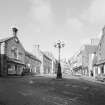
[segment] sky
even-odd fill
[[[105,0],[0,0],[0,39],[5,37],[12,36],[12,27],[17,27],[19,31],[18,32],[18,36],[21,42],[27,51],[34,53],[35,45],[39,44],[42,51],[49,51],[53,53],[56,58],[58,57],[58,49],[54,48],[54,44],[59,40],[63,41],[65,43],[65,47],[61,49],[61,58],[69,58],[73,56],[80,48],[83,44],[89,43],[90,39],[93,38],[100,38],[101,36],[101,31],[105,24]]]

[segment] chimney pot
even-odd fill
[[[13,35],[16,36],[17,36],[17,33],[18,29],[14,27],[12,28],[13,32]]]
[[[35,44],[35,48],[39,49],[40,45],[38,43],[36,46]]]

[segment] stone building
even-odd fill
[[[56,70],[54,70],[55,66],[56,66],[56,60],[55,61],[53,59],[51,56],[48,55],[48,53],[45,52],[43,52],[40,50],[39,45],[35,45],[35,50],[34,51],[37,58],[41,61],[41,69],[40,69],[40,74],[44,75],[43,74],[53,74],[53,71],[55,71],[54,73],[56,72]],[[53,61],[54,61],[54,62]]]
[[[52,53],[47,51],[48,52],[44,52],[45,55],[49,57],[52,61],[52,65],[51,63],[52,67],[52,68],[50,72],[52,74],[53,74],[57,73],[57,69],[58,63],[56,59],[55,58]]]
[[[80,49],[75,55],[75,57],[74,55],[75,59],[73,59],[72,64],[73,74],[74,74],[77,75],[75,74],[79,75],[90,76],[93,69],[93,63],[92,65],[93,59],[92,57],[95,52],[97,48],[97,45],[83,45]]]
[[[26,51],[25,52],[25,62],[26,68],[25,68],[27,73],[28,72],[29,72],[33,74],[40,74],[40,70],[41,62],[36,56]]]
[[[94,76],[96,76],[100,74],[105,74],[105,25],[102,31],[102,35],[100,41],[98,45],[98,47],[94,56]]]
[[[60,61],[61,65],[62,74],[66,74],[66,75],[70,74],[70,69],[69,62],[65,59],[63,59]]]
[[[0,74],[1,76],[5,76],[13,74],[17,75],[21,75],[22,71],[25,66],[25,50],[17,36],[17,31],[19,31],[15,28],[13,28],[13,36],[8,38],[2,39],[0,41]]]
[[[79,50],[79,51],[75,53],[73,57],[69,60],[70,68],[70,72],[71,70],[72,75],[81,75],[82,73],[82,49]]]
[[[46,74],[50,74],[51,73],[52,65],[52,59],[51,59],[43,53],[43,73]]]

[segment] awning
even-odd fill
[[[25,65],[26,64],[21,61],[17,59],[10,58],[6,61],[9,62],[10,64],[10,62],[21,65]]]

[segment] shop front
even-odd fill
[[[22,75],[23,69],[25,68],[25,64],[22,64],[20,61],[11,59],[12,60],[8,60],[7,63],[7,69],[8,75]]]

